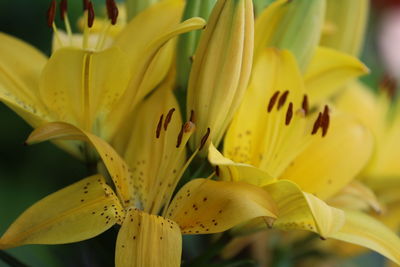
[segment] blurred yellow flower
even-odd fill
[[[274,224],[277,228],[310,230],[325,238],[329,237],[361,245],[377,251],[396,262],[400,262],[400,239],[383,225],[367,215],[347,210],[339,210],[324,203],[352,181],[369,160],[372,150],[373,138],[368,130],[351,117],[325,106],[324,111],[317,114],[308,108],[305,85],[294,58],[289,52],[269,48],[258,61],[253,72],[253,76],[246,96],[228,131],[224,141],[224,158],[214,147],[210,148],[209,159],[212,164],[217,166],[219,177],[224,180],[235,181],[244,181],[261,187],[272,195],[278,206],[278,216]]]
[[[123,123],[131,114],[136,105],[163,80],[170,68],[173,52],[170,40],[177,35],[192,30],[202,28],[205,23],[203,19],[195,18],[179,23],[179,15],[183,7],[183,2],[176,0],[168,0],[156,5],[137,16],[116,36],[110,48],[93,50],[83,44],[83,48],[77,48],[72,44],[66,43],[56,50],[49,59],[30,45],[5,34],[0,35],[1,51],[0,64],[2,71],[0,78],[0,99],[30,124],[34,127],[53,121],[62,121],[70,123],[109,141],[124,143],[126,140],[114,140],[116,131],[131,130]],[[84,157],[82,144],[74,144],[67,146],[63,143],[64,148],[68,149],[73,154]],[[88,38],[89,33],[85,31],[83,39]],[[54,18],[49,22],[55,29]],[[85,12],[86,18],[90,12],[88,8]]]

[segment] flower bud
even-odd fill
[[[256,57],[266,47],[275,47],[281,49],[288,49],[295,55],[302,71],[305,71],[310,60],[314,53],[320,39],[325,13],[326,4],[325,0],[297,0],[293,1],[285,0],[277,0],[261,13],[256,22],[255,51]]]
[[[219,143],[226,129],[241,101],[248,84],[252,63],[254,37],[253,6],[251,0],[219,0],[213,10],[206,28],[201,37],[194,59],[190,75],[187,100],[187,118],[191,117],[196,124],[197,130],[190,141],[190,145],[193,150],[200,147],[201,139],[210,127],[210,137],[207,142],[212,141],[215,145]]]

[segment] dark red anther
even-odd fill
[[[294,103],[290,102],[286,113],[285,125],[289,125],[291,120],[293,116],[293,104]]]
[[[166,131],[169,124],[171,120],[173,114],[175,110],[175,108],[171,108],[173,109],[170,109],[165,119],[164,126],[164,130]]]
[[[207,130],[206,134],[202,137],[199,150],[203,150],[202,149],[206,143],[208,138],[210,134],[210,128],[207,128]]]
[[[159,138],[161,133],[162,126],[163,120],[163,115],[164,117],[163,113],[160,117],[157,127],[156,132],[156,138]]]
[[[321,125],[321,122],[322,114],[323,113],[319,112],[317,120],[314,123],[313,128],[311,133],[312,135],[316,134]]]
[[[286,91],[280,96],[277,107],[278,110],[285,104],[287,97],[289,93],[289,91]]]
[[[116,24],[118,15],[118,8],[114,0],[106,0],[107,13],[108,17],[111,21],[111,24],[114,25]]]
[[[304,110],[305,115],[307,115],[309,110],[308,96],[305,94],[303,97],[302,105],[302,109]]]
[[[54,23],[56,11],[56,1],[54,0],[52,0],[48,9],[47,14],[47,23],[48,27],[52,28],[53,23]]]
[[[270,99],[267,110],[268,112],[268,113],[272,111],[273,108],[278,97],[280,92],[278,91],[276,91],[272,96]]]
[[[195,123],[195,117],[194,110],[191,110],[189,122],[190,121],[192,122]]]
[[[182,142],[182,139],[185,125],[182,125],[182,127],[178,135],[177,140],[176,148],[179,148]]]
[[[330,121],[329,110],[328,106],[326,105],[325,105],[323,113],[322,112],[321,123],[322,133],[322,137],[326,136],[328,129]]]
[[[95,16],[93,5],[91,1],[88,4],[88,26],[90,29],[93,25]]]
[[[89,6],[89,2],[91,1],[87,0],[83,0],[83,9],[84,11],[88,10]]]
[[[68,5],[67,0],[61,0],[60,5],[60,16],[63,21],[65,18],[65,14],[67,13]]]

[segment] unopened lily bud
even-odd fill
[[[139,13],[141,12],[152,5],[160,1],[161,0],[126,0],[125,3],[127,11],[127,17],[128,21],[129,21]]]
[[[194,59],[190,75],[187,100],[187,118],[191,117],[196,125],[197,129],[190,141],[190,146],[194,150],[200,147],[202,137],[210,129],[210,135],[207,141],[218,145],[226,129],[241,101],[248,84],[252,64],[254,36],[253,7],[251,0],[219,0],[211,13],[208,24],[201,37]]]
[[[256,56],[263,51],[264,47],[276,47],[280,49],[287,49],[295,55],[302,71],[304,72],[319,42],[324,20],[326,4],[326,0],[297,0],[293,1],[287,0],[278,0],[262,12],[258,18],[256,24],[255,48]]]
[[[369,0],[327,0],[327,8],[324,29],[321,40],[321,45],[331,47],[355,56],[358,56],[361,51],[364,39],[365,32],[367,24],[369,5]]]
[[[193,58],[194,53],[197,48],[201,33],[200,29],[180,35],[178,40],[177,49],[177,81],[178,87],[185,91],[188,81]],[[215,4],[216,0],[192,0],[186,2],[185,10],[182,17],[182,21],[183,21],[192,17],[201,17],[207,21],[212,10]]]

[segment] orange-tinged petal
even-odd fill
[[[216,181],[204,179],[195,179],[185,185],[176,195],[170,205],[167,212],[167,216],[178,224],[184,234],[202,234],[222,232],[240,223],[248,221],[254,218],[263,217],[269,220],[276,217],[276,207],[274,202],[268,194],[262,188],[241,182],[232,182]]]
[[[125,219],[118,234],[116,248],[116,257],[115,261],[116,267],[133,267],[152,266],[157,267],[176,267],[180,266],[181,260],[182,241],[181,232],[178,225],[174,222],[159,216],[153,215],[134,209],[127,212]]]
[[[27,244],[59,244],[75,242],[91,238],[105,231],[119,221],[123,212],[118,199],[111,188],[106,184],[104,178],[100,175],[96,175],[84,179],[60,190],[42,199],[26,210],[9,228],[0,239],[0,249],[4,249]]]

